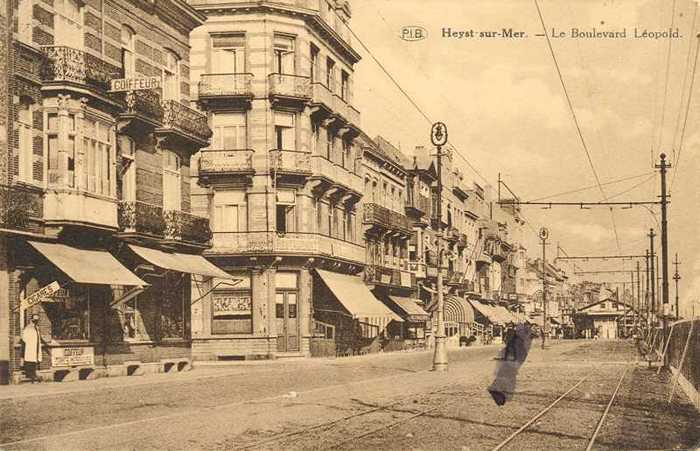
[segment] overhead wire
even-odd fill
[[[663,98],[659,131],[659,135],[657,143],[657,150],[661,148],[663,138],[666,106],[668,95],[668,87],[671,55],[672,53],[672,45],[673,39],[670,32],[669,35],[667,53],[666,55],[665,76]],[[672,1],[670,30],[671,28],[672,30],[675,22],[675,16],[676,0]]]
[[[597,188],[599,186],[596,184],[584,187],[554,194],[530,200],[534,202],[539,201],[546,200],[557,197],[570,194],[574,194],[586,191]],[[610,181],[601,184],[604,186],[612,185],[639,178],[646,176],[653,176],[656,172],[647,172]]]
[[[685,93],[690,69],[692,50],[693,41],[692,37],[694,34],[696,20],[698,8],[698,2],[694,2],[693,15],[690,24],[690,29],[688,43],[688,48],[686,58],[685,68],[683,72],[684,74],[681,90],[677,116],[675,121],[676,125],[674,128],[674,133],[672,143],[672,161],[675,161],[676,157],[676,143],[680,129],[681,115],[683,108]]]

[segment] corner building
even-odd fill
[[[224,3],[194,0],[189,3],[208,20],[191,34],[191,74],[196,83],[193,97],[199,109],[207,114],[213,133],[212,144],[193,159],[192,210],[212,218],[213,246],[206,255],[236,278],[234,283],[214,279],[210,294],[192,306],[193,356],[200,359],[268,358],[287,355],[309,355],[311,335],[322,326],[324,336],[333,335],[333,327],[313,321],[315,316],[329,313],[338,280],[357,288],[366,258],[357,210],[363,187],[360,175],[359,112],[353,105],[353,67],[360,59],[352,45],[347,24],[351,15],[349,3],[335,0],[231,1]]]
[[[208,143],[211,133],[205,116],[189,107],[189,33],[205,19],[182,0],[148,1],[86,0],[21,0],[12,2],[11,129],[7,172],[3,168],[0,246],[8,259],[0,274],[2,324],[1,361],[7,361],[12,378],[21,381],[19,336],[30,315],[39,314],[42,336],[49,341],[40,369],[45,379],[64,380],[162,369],[164,359],[184,366],[190,358],[190,302],[198,297],[198,280],[226,274],[206,262],[200,254],[210,245],[209,219],[190,214],[190,157]],[[157,89],[111,92],[109,83],[116,79],[143,79],[152,77],[160,81]]]

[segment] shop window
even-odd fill
[[[247,147],[246,138],[246,118],[244,113],[218,113],[213,116],[212,123],[213,135],[211,149],[224,150],[229,150],[244,149]]]
[[[173,210],[177,211],[181,210],[181,202],[182,198],[181,189],[181,161],[179,156],[171,150],[164,150],[162,155],[163,161],[163,206],[165,210]]]
[[[273,41],[274,65],[275,74],[295,74],[295,42],[293,37],[275,34]]]
[[[245,72],[245,33],[226,33],[224,34],[216,34],[211,36],[211,74],[232,74]]]
[[[50,301],[45,303],[47,313],[51,322],[52,330],[52,338],[58,340],[87,340],[91,338],[90,321],[90,288],[78,285],[70,285],[72,286],[62,288],[51,296]]]
[[[18,106],[16,126],[18,138],[18,161],[19,159],[18,176],[19,180],[29,183],[34,182],[33,165],[34,161],[32,131],[32,119],[33,109],[31,104],[26,103],[22,103]]]
[[[160,334],[160,338],[166,339],[185,338],[185,310],[184,306],[190,278],[189,274],[177,273],[167,273],[164,280],[162,296],[160,299],[160,319],[159,324]]]
[[[276,142],[276,149],[283,150],[296,150],[295,133],[295,117],[293,113],[288,113],[274,112]]]
[[[235,273],[231,276],[237,281],[234,285],[231,280],[217,279],[213,279],[214,289],[212,293],[212,334],[247,334],[252,333],[252,304],[251,277],[249,273]]]
[[[144,318],[142,313],[143,305],[148,302],[148,297],[138,296],[130,300],[119,305],[118,310],[121,321],[122,333],[122,339],[126,341],[142,341],[150,339],[148,332],[144,323]]]

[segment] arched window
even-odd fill
[[[134,30],[127,26],[122,26],[121,33],[122,59],[122,65],[124,73],[124,77],[127,78],[134,77],[135,73],[135,57],[134,59],[135,51],[135,35]]]

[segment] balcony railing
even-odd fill
[[[312,96],[311,97],[311,102],[315,104],[323,104],[329,110],[333,110],[334,106],[334,96],[332,92],[323,84],[318,82],[312,82],[311,85]]]
[[[356,174],[352,172],[347,168],[339,164],[335,164],[336,168],[335,173],[335,181],[339,184],[357,193],[362,193],[363,189],[362,181],[361,177]]]
[[[206,116],[174,100],[168,100],[163,103],[164,115],[163,128],[177,130],[202,142],[207,142],[212,135],[212,132],[208,125]]]
[[[289,150],[282,150],[274,149],[269,151],[270,164],[270,168],[277,173],[295,174],[302,175],[310,175],[312,170],[311,167],[311,154],[303,151]]]
[[[199,162],[199,175],[253,174],[255,172],[253,166],[253,158],[254,150],[250,149],[234,149],[230,150],[202,150]]]
[[[262,231],[264,232],[214,232],[212,253],[227,254],[240,254],[280,253],[290,255],[312,255],[334,257],[359,263],[363,263],[365,259],[365,249],[363,245],[354,243],[331,237],[314,233],[293,232],[281,234]]]
[[[43,215],[43,193],[39,190],[31,189],[19,186],[14,186],[0,185],[0,228],[27,230],[31,229],[31,219],[41,220]]]
[[[408,218],[404,215],[391,210],[378,204],[372,203],[368,203],[364,205],[364,222],[366,223],[378,225],[386,229],[393,230],[397,230],[406,233],[410,233],[412,229]]]
[[[408,271],[402,271],[398,269],[377,265],[369,265],[365,268],[364,277],[365,281],[369,283],[388,285],[407,288],[415,288],[416,284],[416,275]]]
[[[126,93],[124,97],[126,105],[126,109],[125,113],[131,115],[139,115],[151,121],[161,124],[164,117],[164,110],[159,93],[152,90],[134,90]]]
[[[359,127],[360,123],[360,112],[355,108],[352,105],[348,105],[347,116],[348,121],[352,124]]]
[[[42,73],[42,80],[49,82],[68,82],[83,85],[103,91],[109,90],[110,80],[120,78],[123,72],[121,68],[112,65],[90,54],[74,48],[63,46],[46,46],[43,50],[47,58]]]
[[[344,121],[349,121],[350,112],[349,111],[349,106],[343,98],[336,94],[333,94],[333,109],[336,114],[342,117]]]
[[[178,210],[164,210],[165,230],[164,234],[166,239],[181,241],[203,245],[208,244],[212,238],[212,232],[210,228],[209,219]]]
[[[163,237],[165,230],[165,221],[163,215],[163,207],[136,201],[120,201],[118,208],[118,220],[119,230],[126,233],[135,233],[159,237]]]
[[[198,84],[198,92],[200,98],[222,97],[233,98],[237,97],[244,98],[250,98],[253,96],[252,87],[252,81],[253,75],[249,73],[229,73],[227,74],[203,74]]]
[[[269,74],[269,90],[270,96],[281,97],[292,99],[296,99],[305,101],[311,98],[312,92],[310,78],[305,76],[292,75],[288,74],[276,74]]]

